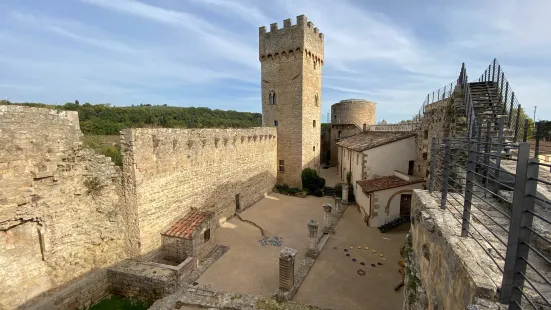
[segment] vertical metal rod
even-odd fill
[[[443,100],[446,96],[446,89],[447,85],[445,86],[444,86],[442,98]]]
[[[487,81],[490,81],[490,73],[492,65],[490,64],[488,67],[487,72],[488,70]]]
[[[500,182],[500,173],[501,159],[504,143],[504,123],[505,119],[501,116],[498,121],[498,138],[496,150],[497,154],[497,156],[495,159],[496,166],[494,170],[494,193],[498,193],[500,186],[498,182]]]
[[[492,122],[488,119],[486,123],[486,135],[485,139],[486,143],[484,149],[484,178],[483,183],[486,189],[487,188],[488,188],[489,175],[490,169],[488,168],[490,165],[490,157],[489,155],[491,151],[491,138],[490,131]],[[487,192],[485,190],[484,195],[485,198],[487,193]]]
[[[520,143],[518,150],[518,157],[516,171],[516,177],[512,208],[503,275],[500,297],[500,302],[512,306],[508,309],[519,309],[514,305],[521,303],[522,295],[520,291],[514,287],[524,288],[524,277],[521,275],[526,273],[526,263],[522,258],[527,258],[529,250],[528,245],[530,241],[531,233],[529,229],[532,227],[533,216],[529,211],[534,211],[534,197],[537,193],[537,182],[538,168],[536,159],[530,159],[530,148],[528,143]]]
[[[519,127],[519,123],[520,113],[522,108],[520,104],[519,104],[517,109],[517,113],[515,123],[515,129],[514,138],[514,142],[517,142],[518,133]]]
[[[496,78],[497,76],[496,82],[496,86],[499,87],[500,85],[500,84],[501,68],[499,64],[497,68],[497,73]]]
[[[512,118],[513,108],[515,95],[514,90],[511,94],[510,105],[509,118],[509,122],[508,126],[510,127],[511,126]]]
[[[504,102],[505,109],[504,111],[506,115],[508,111],[507,109],[508,97],[509,88],[509,84],[510,83],[506,82],[506,86],[505,93]],[[508,127],[510,127],[510,121],[508,121]]]
[[[524,127],[523,138],[523,142],[527,142],[528,125],[529,124],[528,119],[527,117],[525,120]]]
[[[436,144],[436,139],[434,136],[431,141],[430,156],[430,165],[429,184],[429,192],[433,192],[434,190],[434,179],[436,171],[435,170],[435,164]]]
[[[538,122],[537,124],[536,122],[535,135],[536,142],[535,145],[535,158],[537,159],[539,155],[540,142],[541,134],[541,127],[542,123]],[[528,123],[527,120],[526,123]]]
[[[469,148],[466,179],[466,184],[464,204],[462,220],[462,226],[461,237],[468,237],[469,225],[470,220],[471,204],[472,196],[475,165],[476,153],[476,144],[471,140],[469,143]]]
[[[450,162],[450,151],[451,146],[449,138],[444,138],[445,150],[444,158],[443,173],[444,173],[442,183],[442,187],[441,192],[442,190],[441,199],[441,203],[440,207],[443,209],[447,208],[446,207],[448,187],[449,170]]]
[[[505,94],[505,99],[503,95],[503,89],[504,79],[504,74],[505,73],[501,72],[501,77],[500,94],[500,104],[503,104],[504,110],[503,110],[505,114],[507,112],[506,101],[506,96]]]
[[[492,81],[495,81],[495,74],[496,64],[496,60],[494,57],[493,64],[491,65],[492,67]]]

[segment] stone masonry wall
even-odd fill
[[[239,194],[241,209],[246,208],[259,200],[272,189],[276,181],[276,161],[277,137],[275,128],[253,128],[249,129],[127,129],[124,133],[123,151],[125,156],[124,170],[135,182],[135,186],[127,188],[126,199],[136,204],[136,209],[129,221],[139,222],[139,228],[128,234],[137,253],[145,254],[158,249],[161,245],[160,233],[169,225],[189,212],[191,207],[215,212],[214,220],[220,222],[233,215],[236,207],[236,195]]]
[[[82,147],[81,135],[77,112],[57,112],[53,110],[18,106],[0,106],[0,308],[9,309],[37,302],[41,294],[51,295],[58,291],[62,285],[66,285],[91,271],[105,267],[125,257],[124,244],[125,221],[123,220],[124,204],[120,169],[107,158]],[[69,306],[67,298],[66,303],[55,305],[59,310]],[[92,295],[102,294],[95,291]]]
[[[461,237],[460,227],[449,211],[440,209],[438,199],[432,197],[428,191],[420,190],[415,190],[412,199],[412,226],[405,245],[406,268],[403,310],[445,309],[467,309],[468,305],[474,304],[495,305],[496,293],[496,287],[481,268],[490,259],[475,251],[477,247],[476,241],[471,238]]]

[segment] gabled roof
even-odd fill
[[[396,176],[383,176],[385,177],[373,178],[375,179],[361,180],[357,181],[357,184],[361,187],[363,192],[367,194],[374,192],[388,189],[398,187],[424,182],[423,178],[410,181],[405,180]]]
[[[191,239],[193,233],[202,223],[211,218],[215,212],[192,210],[188,214],[176,222],[170,227],[161,234],[161,235],[186,239]]]
[[[368,132],[363,132],[350,137],[345,138],[339,141],[337,145],[359,152],[377,147],[415,136],[416,134],[413,132],[382,131],[381,131],[366,131]]]

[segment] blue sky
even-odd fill
[[[398,121],[409,118],[418,111],[426,94],[456,79],[462,62],[466,62],[468,75],[472,79],[477,78],[495,56],[500,61],[521,103],[532,116],[534,104],[538,106],[537,119],[551,119],[551,18],[551,1],[543,0],[523,1],[501,0],[471,1],[391,1],[275,0],[271,1],[249,0],[18,0],[0,1],[0,99],[52,103],[71,101],[125,105],[145,103],[185,106],[206,106],[212,108],[260,112],[260,64],[258,60],[258,27],[277,22],[281,27],[284,19],[304,14],[325,34],[325,59],[323,71],[322,116],[324,122],[332,104],[346,98],[362,98],[377,102],[377,120]]]

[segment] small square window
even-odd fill
[[[210,235],[210,228],[206,230],[203,234],[204,238],[204,242],[205,242],[209,241],[211,236]]]
[[[284,170],[284,160],[279,160],[279,166],[278,170],[281,172],[285,171]]]
[[[278,120],[274,120],[274,126],[277,127],[278,127]]]

